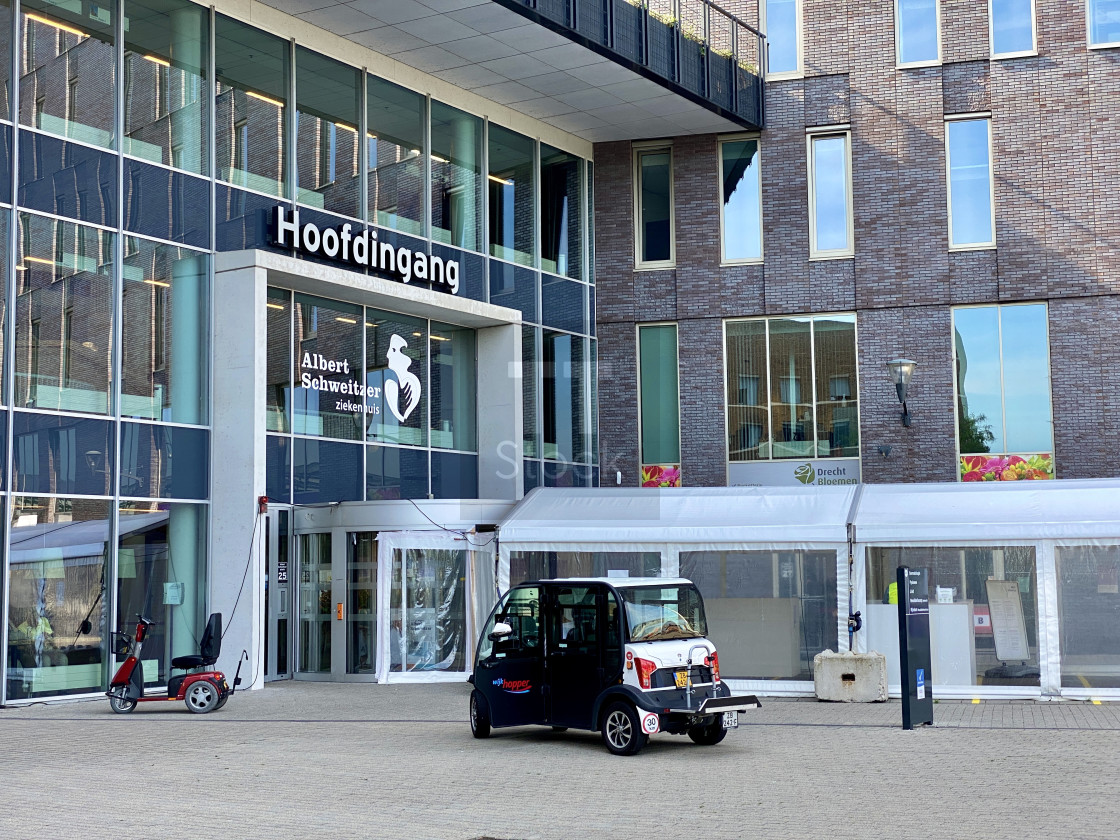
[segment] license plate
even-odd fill
[[[729,711],[723,713],[723,719],[722,724],[724,729],[738,728],[738,711]]]
[[[689,672],[686,670],[679,670],[675,672],[675,683],[677,688],[687,688],[690,682],[689,679]]]

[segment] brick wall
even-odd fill
[[[862,469],[865,482],[956,481],[956,432],[952,353],[952,306],[1025,301],[1048,302],[1056,471],[1064,478],[1118,475],[1112,455],[1120,446],[1120,390],[1110,387],[1120,354],[1112,337],[1120,311],[1120,49],[1087,51],[1083,0],[1038,0],[1035,13],[1039,56],[990,61],[988,4],[967,0],[941,0],[943,65],[898,70],[895,57],[894,0],[804,0],[804,78],[768,82],[766,89],[767,125],[761,137],[764,264],[720,266],[717,137],[678,137],[673,140],[677,264],[675,270],[634,272],[632,151],[629,142],[596,146],[596,240],[602,398],[600,420],[604,482],[621,468],[624,485],[636,483],[638,464],[635,323],[672,320],[679,323],[683,479],[690,486],[725,484],[726,424],[722,321],[734,317],[856,311]],[[997,249],[949,252],[944,117],[991,113]],[[806,128],[851,124],[855,223],[855,258],[809,262]],[[914,424],[905,429],[884,362],[900,354],[919,360],[908,401]],[[729,1],[725,7],[752,23],[757,22],[757,2]]]

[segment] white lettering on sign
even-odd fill
[[[280,247],[296,249],[312,255],[322,255],[361,267],[367,267],[406,284],[414,279],[428,281],[434,285],[447,286],[452,294],[458,294],[460,265],[457,260],[448,260],[403,246],[395,247],[391,242],[378,242],[376,229],[367,229],[355,234],[351,223],[345,223],[339,227],[322,230],[312,221],[301,225],[298,208],[287,212],[283,205],[276,205],[272,230],[273,242]]]

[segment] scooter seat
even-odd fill
[[[195,654],[196,655],[187,655],[174,658],[171,663],[173,668],[183,669],[187,670],[213,664],[216,660],[215,659]]]

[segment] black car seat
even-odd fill
[[[222,613],[215,613],[210,615],[200,643],[200,653],[177,657],[172,660],[171,667],[187,670],[212,665],[216,662],[220,653],[222,632]]]

